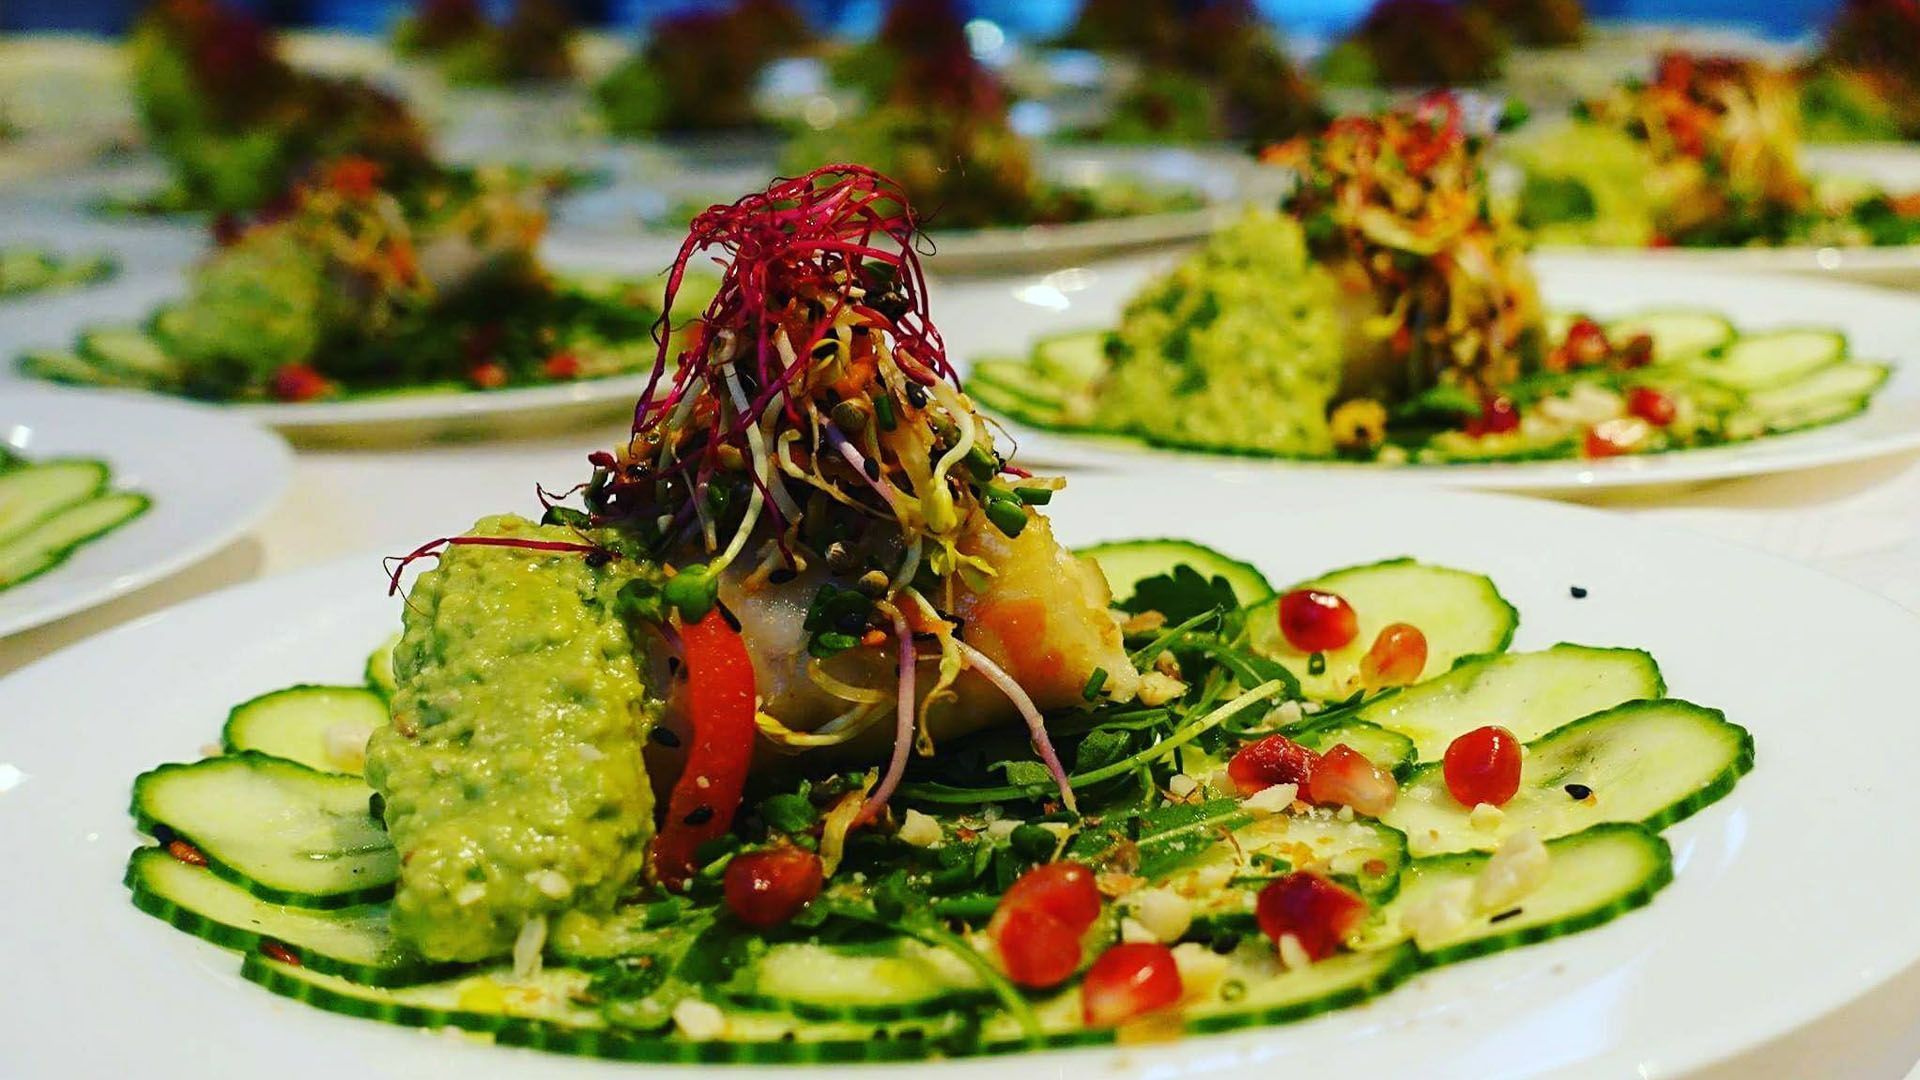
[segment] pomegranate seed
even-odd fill
[[[1241,795],[1250,795],[1279,784],[1294,783],[1304,792],[1310,781],[1319,756],[1314,751],[1291,740],[1285,736],[1276,734],[1264,737],[1243,747],[1232,756],[1227,767],[1228,775]]]
[[[723,880],[724,899],[728,908],[741,922],[758,929],[766,929],[786,923],[820,893],[824,883],[822,863],[817,855],[796,848],[780,847],[736,856],[728,865]]]
[[[358,157],[344,157],[331,164],[327,179],[327,185],[338,193],[351,199],[369,199],[376,193],[384,171],[382,164],[369,159]]]
[[[498,389],[508,382],[509,376],[505,367],[497,362],[489,361],[474,366],[469,372],[469,379],[477,387],[483,389]]]
[[[1085,975],[1082,986],[1083,1009],[1086,1023],[1095,1026],[1108,1026],[1178,1003],[1183,993],[1183,985],[1172,951],[1164,945],[1147,943],[1123,943],[1110,948],[1097,959]]]
[[[1101,909],[1101,900],[1091,869],[1079,863],[1058,862],[1040,865],[1027,872],[1008,889],[999,903],[996,918],[1007,915],[1017,909],[1033,909],[1061,922],[1076,939],[1087,930],[1098,917]]]
[[[1587,366],[1604,361],[1612,351],[1612,347],[1602,327],[1592,319],[1582,318],[1577,320],[1570,326],[1562,348],[1570,366]]]
[[[1364,685],[1374,688],[1383,688],[1409,685],[1417,681],[1424,669],[1428,658],[1428,644],[1423,632],[1411,624],[1396,622],[1384,627],[1360,662],[1360,671]]]
[[[1519,411],[1510,399],[1502,395],[1495,395],[1484,399],[1480,414],[1467,422],[1464,432],[1473,437],[1480,437],[1491,434],[1504,434],[1515,430],[1519,427],[1521,419]]]
[[[1643,367],[1652,362],[1654,355],[1654,340],[1649,334],[1638,334],[1631,338],[1619,351],[1619,367],[1633,369]]]
[[[1358,813],[1377,818],[1386,813],[1396,801],[1398,788],[1392,774],[1373,764],[1368,758],[1344,744],[1337,744],[1322,755],[1314,771],[1308,790],[1309,800],[1316,804],[1348,806]]]
[[[278,369],[271,378],[268,391],[276,399],[288,402],[304,402],[323,396],[331,390],[331,383],[311,366],[300,364],[290,364]]]
[[[570,380],[578,377],[582,366],[577,356],[570,352],[562,351],[553,354],[547,358],[543,365],[543,372],[548,378],[556,380]]]
[[[1279,628],[1287,641],[1298,651],[1310,653],[1331,651],[1347,645],[1357,635],[1357,617],[1351,606],[1337,594],[1310,589],[1296,589],[1282,596],[1278,605]]]
[[[209,864],[206,856],[194,846],[181,839],[173,839],[165,846],[169,855],[178,861],[191,866],[205,867]]]
[[[1081,937],[1085,930],[1075,931],[1064,921],[1035,906],[1016,906],[997,916],[997,944],[1003,967],[1011,980],[1022,986],[1039,989],[1055,986],[1069,978],[1079,966],[1082,954]]]
[[[1676,413],[1675,404],[1669,396],[1654,388],[1642,386],[1631,389],[1627,398],[1627,409],[1630,414],[1656,426],[1666,426],[1674,420]]]
[[[1512,732],[1500,726],[1484,726],[1460,735],[1451,742],[1444,754],[1443,771],[1449,792],[1464,806],[1471,807],[1483,802],[1499,807],[1511,800],[1517,791],[1521,780],[1522,758],[1520,742]]]
[[[1292,873],[1265,886],[1256,898],[1256,918],[1261,931],[1277,945],[1285,935],[1292,935],[1312,960],[1319,961],[1336,953],[1361,922],[1367,911],[1367,905],[1358,895],[1315,873],[1302,871]]]

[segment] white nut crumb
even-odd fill
[[[937,820],[931,816],[917,810],[909,809],[896,835],[903,841],[917,847],[927,848],[937,845],[943,838],[943,832]]]
[[[1536,834],[1529,830],[1510,836],[1490,858],[1473,883],[1473,907],[1481,913],[1496,912],[1508,908],[1543,884],[1549,874],[1550,854]]]
[[[1282,727],[1299,722],[1304,717],[1304,711],[1301,702],[1289,700],[1276,707],[1269,715],[1268,720]]]
[[[323,752],[329,762],[345,770],[357,772],[364,769],[368,741],[372,733],[372,728],[364,724],[349,721],[329,725],[322,734]]]
[[[1416,944],[1427,947],[1443,942],[1467,925],[1471,917],[1469,906],[1473,884],[1464,880],[1447,882],[1421,898],[1407,905],[1399,917],[1400,927],[1413,936]]]
[[[464,886],[454,894],[453,898],[456,904],[461,907],[470,906],[484,898],[486,894],[486,888],[483,883],[473,882]]]
[[[1476,830],[1491,831],[1497,830],[1504,820],[1504,811],[1499,807],[1489,803],[1482,802],[1476,804],[1468,815],[1469,824]]]
[[[1354,820],[1355,812],[1351,806],[1343,805],[1339,809],[1335,816],[1339,820],[1343,822],[1349,822]]]
[[[1168,889],[1155,888],[1143,890],[1133,896],[1133,918],[1152,935],[1153,939],[1162,943],[1172,943],[1182,937],[1191,926],[1193,914],[1191,902]]]
[[[531,883],[544,895],[552,899],[558,900],[566,898],[572,892],[572,885],[567,877],[551,869],[543,869],[531,875]]]
[[[1245,809],[1257,815],[1265,816],[1286,812],[1298,796],[1298,784],[1286,783],[1270,786],[1245,799],[1242,804]]]
[[[1001,819],[988,824],[986,831],[988,835],[996,839],[1007,839],[1023,823],[1014,819]]]
[[[1186,683],[1160,672],[1148,672],[1141,677],[1137,698],[1140,704],[1150,708],[1160,706],[1179,697],[1187,691]]]
[[[1159,940],[1155,934],[1143,924],[1132,918],[1123,918],[1120,923],[1119,932],[1122,941],[1129,944],[1154,944]]]
[[[1169,780],[1167,786],[1167,793],[1178,799],[1184,799],[1198,789],[1200,785],[1194,778],[1183,773],[1176,773]]]
[[[1281,936],[1278,942],[1278,953],[1281,964],[1287,971],[1299,971],[1312,965],[1312,958],[1295,934],[1288,933]]]
[[[687,998],[674,1005],[671,1015],[675,1025],[682,1034],[689,1038],[697,1040],[711,1040],[721,1038],[726,1032],[726,1021],[724,1013],[714,1005],[697,999]]]
[[[1175,946],[1172,951],[1186,999],[1193,1000],[1209,997],[1225,976],[1230,966],[1229,959],[1198,943],[1190,942]]]

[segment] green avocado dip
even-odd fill
[[[1311,261],[1301,225],[1275,211],[1253,211],[1235,225],[1217,232],[1207,244],[1131,301],[1109,347],[1113,366],[1094,407],[1097,425],[1173,444],[1198,442],[1286,455],[1331,453],[1327,408],[1343,375],[1342,332],[1334,276]]]
[[[653,824],[653,797],[641,752],[662,708],[642,679],[643,666],[615,599],[620,586],[647,571],[630,559],[592,565],[575,550],[551,551],[457,543],[412,588],[404,616],[405,633],[395,650],[392,725],[373,734],[365,774],[385,802],[385,819],[402,864],[391,916],[396,937],[430,960],[473,961],[504,955],[530,922],[564,911],[607,911],[640,877]],[[469,535],[579,544],[574,531],[501,515],[480,520]]]

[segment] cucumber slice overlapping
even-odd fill
[[[252,750],[295,762],[316,770],[358,776],[363,768],[366,742],[374,731],[390,722],[387,702],[382,695],[367,687],[306,685],[279,690],[255,698],[233,709],[223,730],[222,744],[229,753]]]

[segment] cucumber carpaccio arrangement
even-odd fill
[[[0,447],[0,592],[41,576],[59,566],[84,545],[115,530],[141,514],[151,505],[144,494],[112,488],[111,468],[101,461],[85,459],[32,460]]]
[[[1670,698],[1655,660],[1639,650],[1572,644],[1510,652],[1519,614],[1484,575],[1403,558],[1337,570],[1277,592],[1254,565],[1184,540],[1139,540],[1068,551],[1042,511],[1065,486],[1009,464],[947,365],[913,254],[914,221],[894,186],[865,169],[837,166],[701,214],[679,264],[712,247],[728,262],[721,289],[641,407],[629,443],[594,457],[577,506],[550,504],[540,522],[495,516],[396,562],[395,590],[415,558],[439,558],[408,590],[401,635],[372,652],[363,686],[293,686],[239,705],[226,721],[219,755],[155,768],[133,782],[132,815],[153,842],[133,852],[126,878],[136,907],[242,955],[242,975],[269,991],[350,1016],[480,1033],[505,1044],[629,1060],[828,1063],[955,1057],[1278,1024],[1364,1001],[1429,968],[1595,926],[1650,901],[1674,873],[1662,829],[1726,794],[1754,760],[1750,735],[1711,708]]]
[[[1484,162],[1492,133],[1477,132],[1462,102],[1444,93],[1375,117],[1342,117],[1314,139],[1294,139],[1264,156],[1295,171],[1297,186],[1279,210],[1249,212],[1130,297],[1117,327],[1043,339],[1024,359],[979,358],[966,385],[979,404],[1030,427],[1130,438],[1174,449],[1275,457],[1434,465],[1547,458],[1601,458],[1723,445],[1838,422],[1863,411],[1889,374],[1883,365],[1852,356],[1844,336],[1817,327],[1741,332],[1718,315],[1676,308],[1602,321],[1582,313],[1547,311],[1526,254],[1526,234],[1503,209]]]

